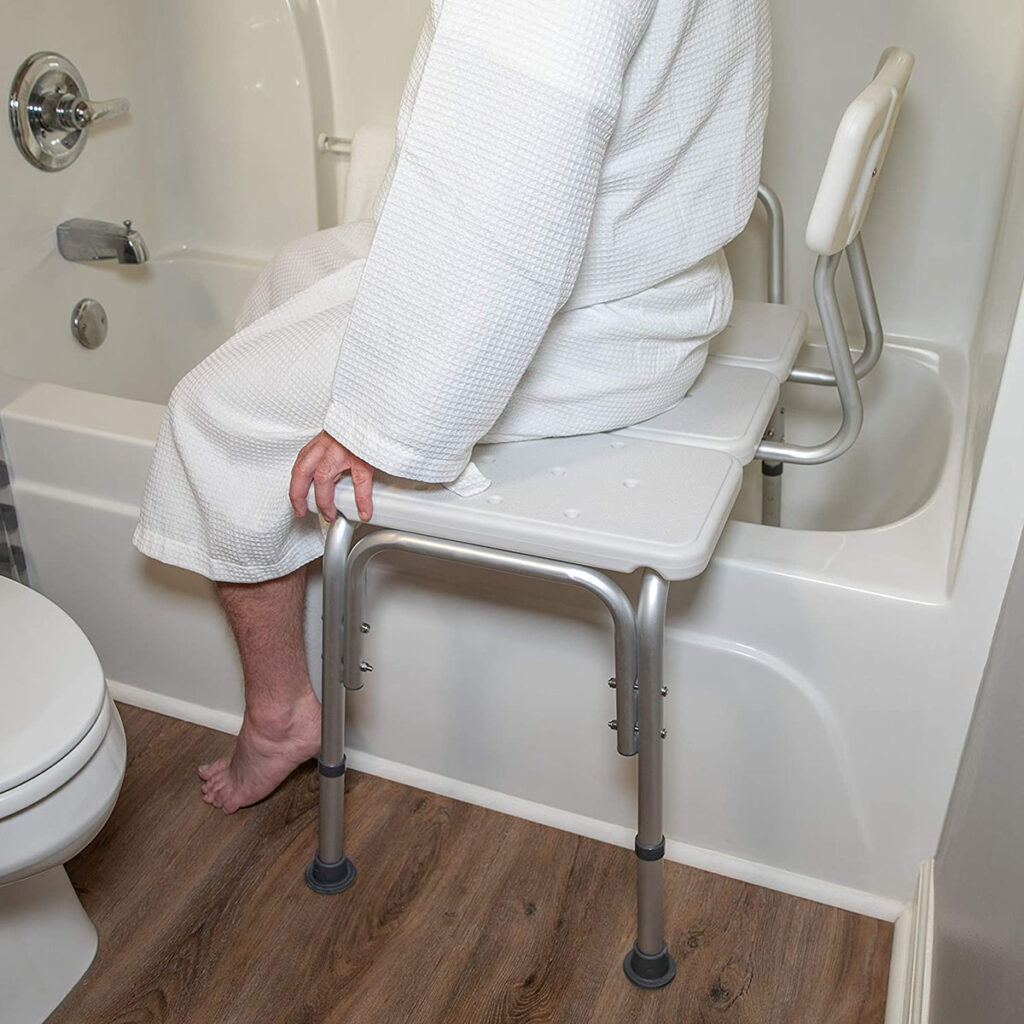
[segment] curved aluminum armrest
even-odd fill
[[[814,293],[820,316],[836,385],[839,393],[843,416],[839,429],[833,437],[822,444],[808,446],[763,440],[756,450],[756,457],[773,461],[803,464],[820,464],[836,458],[845,452],[856,440],[863,422],[863,406],[852,358],[835,290],[835,275],[842,253],[818,257],[814,274]]]
[[[783,211],[780,197],[769,187],[761,182],[757,192],[757,198],[762,204],[767,215],[769,231],[768,267],[768,302],[781,305],[784,301],[784,230]]]
[[[884,338],[882,325],[861,236],[859,234],[845,250],[865,338],[865,347],[854,364],[855,377],[859,380],[868,374],[876,365],[882,353]],[[787,379],[792,382],[828,386],[836,386],[836,378],[834,372],[803,367],[794,367]]]

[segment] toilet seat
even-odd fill
[[[74,777],[90,760],[106,739],[111,727],[112,719],[118,714],[109,696],[104,702],[99,715],[84,737],[69,752],[48,768],[23,782],[0,793],[0,824],[7,818],[45,799]]]
[[[87,638],[70,617],[43,596],[8,579],[0,577],[0,656],[3,660],[3,671],[0,675],[0,807],[9,803],[14,791],[42,775],[71,753],[86,754],[75,750],[92,732],[102,738],[105,729],[94,729],[107,707],[107,694],[102,666]],[[47,786],[31,786],[39,799],[59,784],[66,771],[50,772]],[[0,810],[0,818],[14,811],[10,806]]]

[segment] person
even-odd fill
[[[232,755],[199,769],[203,799],[229,813],[264,797],[319,748],[320,712],[307,669],[302,633],[306,566],[324,550],[319,517],[305,514],[309,489],[323,518],[335,518],[334,489],[342,474],[351,474],[360,517],[370,521],[375,473],[442,484],[461,477],[477,441],[508,441],[610,430],[659,414],[683,397],[703,366],[708,341],[729,318],[733,291],[722,248],[747,223],[756,195],[770,78],[770,34],[766,0],[432,0],[401,102],[395,151],[372,218],[290,243],[261,274],[230,339],[179,382],[169,402],[144,495],[134,544],[149,555],[214,579],[238,646],[244,675],[246,714]]]

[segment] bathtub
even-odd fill
[[[671,590],[666,653],[666,830],[670,858],[839,906],[893,919],[913,893],[919,864],[933,855],[1024,514],[1024,460],[1019,459],[1024,382],[1024,320],[1018,310],[1024,266],[1024,144],[1019,126],[1024,74],[1008,18],[1020,16],[1011,0],[983,0],[983,16],[949,0],[923,8],[886,0],[848,11],[801,0],[773,6],[776,63],[803,71],[776,76],[763,171],[787,209],[787,280],[791,301],[810,310],[810,257],[799,239],[838,113],[867,78],[882,45],[897,41],[918,52],[918,67],[865,234],[888,338],[882,361],[864,385],[867,424],[854,449],[832,465],[785,469],[782,529],[759,526],[759,470],[748,469],[740,499],[705,575]],[[42,0],[5,18],[0,55],[11,73],[30,51],[53,44],[78,63],[94,96],[129,95],[133,114],[99,126],[84,155],[69,171],[44,176],[0,145],[0,175],[16,198],[0,212],[10,243],[0,254],[0,428],[31,583],[73,615],[96,646],[117,698],[230,732],[239,726],[242,689],[232,640],[206,580],[141,558],[129,544],[164,402],[176,380],[225,337],[258,268],[285,241],[336,221],[345,162],[315,153],[318,132],[348,137],[361,125],[393,115],[424,0],[290,4],[282,0],[184,0],[168,5],[96,0],[87,23],[68,17],[67,0]],[[614,754],[611,635],[603,612],[573,590],[391,555],[370,569],[372,682],[349,700],[350,762],[354,767],[631,847],[635,761]],[[69,265],[55,253],[53,226],[69,217],[134,218],[155,258],[143,267]],[[786,434],[797,441],[823,437],[835,420],[834,393],[789,388]],[[103,302],[111,323],[105,344],[92,352],[76,346],[67,327],[72,306],[86,295]],[[763,294],[761,223],[728,251],[740,296]],[[319,594],[310,581],[309,656],[317,665]]]
[[[667,644],[666,832],[676,859],[879,916],[895,916],[936,838],[974,693],[963,664],[984,645],[957,639],[955,568],[968,392],[968,368],[961,352],[891,337],[879,367],[864,384],[865,429],[850,454],[824,467],[787,467],[784,478],[783,529],[758,524],[760,473],[753,464],[711,566],[700,579],[672,587]],[[173,257],[139,268],[88,268],[90,293],[106,305],[110,324],[108,341],[96,351],[79,349],[58,317],[5,351],[0,418],[30,582],[76,618],[96,647],[117,698],[231,732],[240,723],[242,685],[231,639],[207,581],[141,557],[129,544],[165,398],[176,379],[225,335],[256,267],[225,261]],[[632,842],[633,761],[617,757],[606,722],[613,714],[610,638],[602,612],[573,590],[396,556],[373,568],[370,582],[372,683],[349,700],[352,766],[626,845]],[[788,436],[799,441],[825,434],[837,416],[833,392],[792,386],[786,399]],[[317,664],[319,596],[311,583],[308,638],[311,664]]]

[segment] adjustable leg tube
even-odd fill
[[[328,894],[341,892],[354,884],[356,869],[344,852],[344,783],[345,765],[344,740],[345,701],[343,653],[344,649],[345,605],[347,561],[355,526],[339,515],[328,531],[323,561],[322,737],[319,764],[319,834],[318,851],[306,871],[306,884],[315,892]]]
[[[637,939],[624,961],[625,974],[634,984],[646,988],[661,988],[675,978],[676,966],[664,940],[663,879],[664,838],[663,831],[663,780],[662,693],[664,630],[669,584],[657,573],[649,569],[644,574],[637,612],[638,646],[638,713],[639,735],[637,867]]]
[[[768,268],[768,302],[775,304],[784,303],[784,228],[782,202],[774,191],[762,183],[758,189],[757,198],[761,201],[767,216],[769,231]],[[764,525],[779,526],[781,498],[783,463],[766,459],[762,463],[762,521]],[[784,431],[782,399],[781,395],[765,435],[768,440],[783,441]]]
[[[781,505],[783,462],[766,459],[762,461],[762,524],[772,526],[781,526]],[[784,442],[784,409],[781,395],[765,432],[765,438],[770,441]]]

